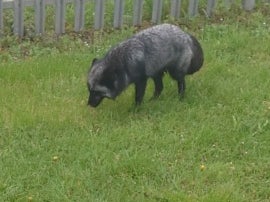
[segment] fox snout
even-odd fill
[[[101,102],[103,98],[103,97],[92,95],[90,94],[88,99],[88,103],[87,104],[92,107],[97,107]]]

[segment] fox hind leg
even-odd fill
[[[181,79],[178,80],[178,93],[180,97],[181,98],[179,99],[184,98],[185,91],[186,87],[185,78],[186,77],[182,76]]]
[[[170,70],[169,68],[169,72],[170,76],[178,82],[178,93],[180,97],[181,100],[184,96],[185,91],[186,87],[185,78],[185,73],[181,71],[177,71],[177,69],[175,69],[171,68]]]

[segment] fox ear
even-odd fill
[[[92,65],[99,59],[95,58],[92,60]]]

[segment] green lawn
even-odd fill
[[[114,101],[106,100],[96,109],[86,107],[88,94],[86,86],[86,77],[90,62],[96,55],[102,56],[111,44],[114,44],[131,35],[134,30],[116,31],[97,40],[93,47],[59,52],[57,51],[39,56],[15,60],[5,56],[8,60],[0,65],[0,201],[187,201],[270,201],[270,151],[269,147],[270,139],[270,42],[269,16],[263,16],[259,11],[241,16],[234,21],[206,23],[190,31],[198,37],[202,44],[205,54],[205,63],[201,71],[187,78],[187,88],[184,100],[178,101],[176,82],[165,75],[165,88],[160,98],[155,101],[149,101],[153,90],[153,82],[149,81],[144,102],[139,108],[133,109],[134,90],[132,85]]]

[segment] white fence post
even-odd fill
[[[104,24],[104,13],[105,7],[104,0],[95,0],[95,22],[94,27],[95,29],[99,29],[103,28]]]
[[[36,34],[43,34],[45,29],[45,4],[44,0],[36,0],[35,3],[35,28]]]
[[[15,35],[19,35],[17,36],[22,37],[24,34],[24,17],[23,13],[24,7],[24,0],[14,0],[14,28],[13,30]]]
[[[242,5],[244,10],[245,9],[246,11],[250,11],[254,9],[255,5],[255,0],[242,0]]]
[[[206,8],[207,16],[210,17],[211,16],[215,7],[216,0],[208,0],[207,3],[207,10]]]
[[[141,25],[142,21],[142,17],[143,5],[143,0],[134,0],[134,4],[133,7],[134,7],[133,11],[134,9],[133,14],[133,24],[134,26]]]
[[[81,31],[84,27],[84,14],[85,0],[76,0],[75,3],[75,25],[74,29],[76,33],[77,32]]]
[[[163,3],[162,5],[162,0],[154,0],[153,4],[152,17],[152,23],[159,23],[161,20],[162,13],[162,9]]]
[[[114,28],[118,28],[122,27],[123,21],[124,5],[124,0],[115,0],[114,3],[114,20],[113,24]]]
[[[175,19],[179,19],[180,15],[181,7],[181,0],[172,0],[171,3],[171,10],[170,15]]]
[[[56,34],[63,34],[65,31],[65,0],[56,0],[55,3],[56,8],[55,11],[55,30]]]
[[[189,0],[189,3],[188,14],[191,18],[192,17],[196,16],[198,12],[198,6],[199,0]]]

